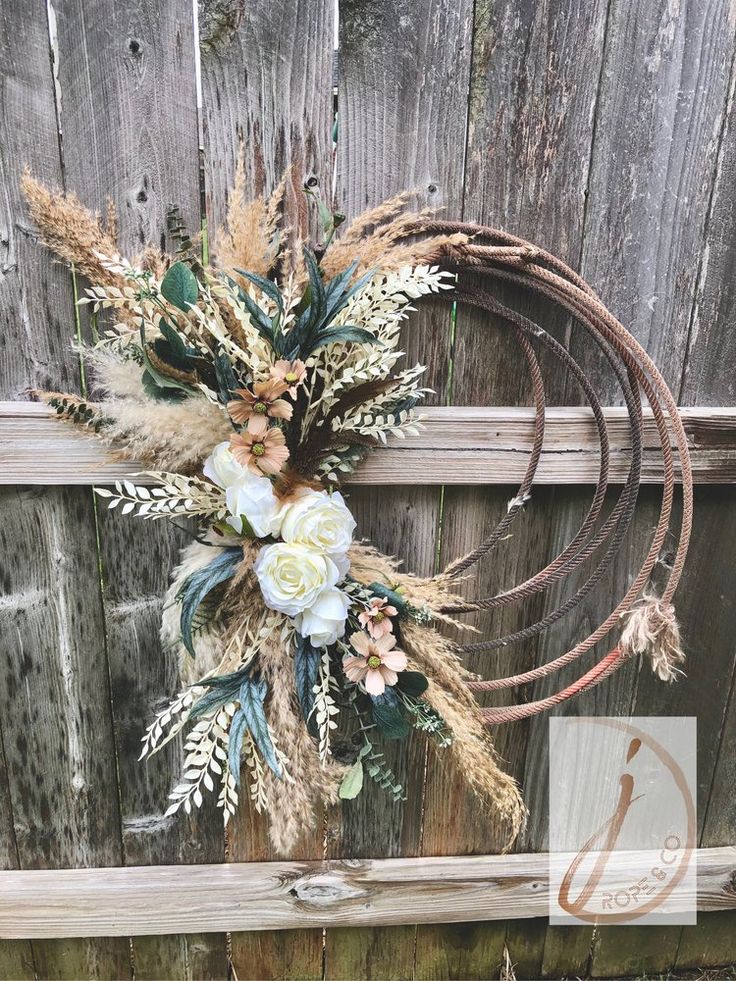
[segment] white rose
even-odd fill
[[[295,619],[296,629],[303,636],[308,638],[314,647],[323,647],[333,645],[345,632],[345,624],[349,608],[351,604],[350,598],[340,589],[334,587],[323,590],[311,606]]]
[[[330,558],[303,544],[279,542],[262,548],[254,564],[254,570],[258,578],[264,599],[268,607],[294,617],[311,607],[321,592],[336,585],[341,577],[338,567]]]
[[[259,476],[237,462],[230,451],[228,442],[219,443],[203,466],[203,473],[226,491],[226,503],[230,516],[226,521],[240,535],[243,531],[243,518],[245,518],[255,535],[259,538],[278,534],[281,520],[281,506],[270,480],[264,476]]]
[[[205,462],[203,468],[203,474],[220,487],[224,489],[239,480],[248,470],[236,461],[230,450],[228,441],[223,441],[216,446]]]
[[[294,501],[284,507],[281,529],[281,537],[288,542],[305,544],[328,555],[340,565],[342,574],[346,573],[349,566],[345,561],[345,556],[352,542],[352,536],[357,524],[339,492],[329,494],[325,491],[306,491]]]

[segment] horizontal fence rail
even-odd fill
[[[547,916],[549,897],[548,856],[543,854],[501,855],[300,862],[295,861],[187,866],[162,866],[1,872],[0,877],[0,939],[159,935],[186,932],[239,931],[346,926],[368,926],[498,920]],[[736,847],[699,849],[694,855],[697,863],[697,911],[736,909]],[[614,852],[608,865],[623,879],[641,871],[641,853]],[[566,868],[573,856],[555,855],[554,860]],[[690,905],[695,897],[684,895],[681,902]]]
[[[534,409],[507,407],[426,407],[420,434],[390,443],[372,452],[348,482],[356,484],[385,485],[505,485],[522,480],[534,435]],[[53,410],[42,404],[26,402],[0,402],[0,484],[73,485],[107,484],[136,474],[142,466],[117,460],[100,440],[58,420]],[[540,484],[583,484],[597,481],[600,457],[596,429],[590,409],[573,407],[547,408],[544,445],[535,481]],[[695,482],[702,484],[728,484],[736,482],[736,408],[683,408],[682,414],[690,448]],[[613,406],[604,410],[611,443],[610,482],[625,481],[630,459],[630,441],[627,411]],[[662,459],[652,412],[644,411],[642,482],[653,484],[663,481]]]

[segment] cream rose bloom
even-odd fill
[[[279,534],[281,519],[281,506],[268,477],[260,476],[238,463],[229,449],[229,445],[227,441],[217,445],[203,467],[203,474],[225,490],[226,503],[230,516],[225,520],[239,534],[244,533],[243,518],[245,518],[255,535],[260,538]]]
[[[356,523],[340,492],[313,491],[304,491],[296,500],[284,506],[282,514],[281,535],[285,542],[305,544],[328,555],[340,566],[343,574],[347,572],[346,554],[352,543],[352,538]]]
[[[306,610],[295,619],[296,630],[304,637],[308,637],[313,647],[323,647],[333,645],[345,632],[345,625],[351,600],[342,590],[332,587],[321,592],[310,608]]]
[[[253,567],[256,574],[267,606],[293,618],[311,607],[322,592],[335,586],[341,577],[340,569],[329,557],[301,543],[281,542],[261,548]]]

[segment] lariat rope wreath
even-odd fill
[[[183,688],[144,733],[142,758],[184,732],[184,773],[171,794],[167,815],[201,806],[205,791],[216,792],[226,824],[244,791],[257,811],[267,811],[274,846],[286,850],[313,821],[321,803],[354,798],[369,777],[399,800],[405,795],[380,746],[419,729],[456,768],[487,810],[501,815],[513,839],[526,813],[516,783],[500,767],[486,726],[531,717],[599,683],[633,655],[647,653],[662,680],[674,681],[683,658],[672,601],[685,561],[692,516],[692,478],[685,435],[673,396],[650,358],[579,276],[544,250],[495,229],[404,212],[407,196],[399,196],[366,213],[336,237],[338,218],[318,200],[323,242],[312,250],[283,225],[286,179],[268,200],[247,201],[242,160],[213,262],[202,262],[200,245],[189,238],[175,210],[168,217],[179,252],[169,257],[152,248],[131,262],[119,256],[112,212],[105,226],[73,197],[52,193],[26,173],[23,189],[43,241],[90,283],[82,302],[102,312],[99,341],[82,351],[95,376],[94,402],[66,393],[38,392],[63,419],[86,428],[122,458],[143,461],[145,481],[96,489],[110,507],[148,519],[188,517],[191,535],[164,601],[160,640],[179,655]],[[533,444],[524,478],[493,534],[438,575],[424,579],[399,570],[397,561],[354,537],[355,522],[338,488],[371,448],[417,430],[422,365],[397,370],[402,323],[426,295],[483,310],[512,329],[527,365],[536,408]],[[600,445],[600,470],[592,503],[577,533],[555,559],[525,582],[494,596],[465,599],[459,591],[471,568],[503,542],[531,494],[545,433],[545,390],[537,350],[558,358],[591,407]],[[642,464],[642,396],[652,409],[664,462],[662,508],[647,556],[626,594],[603,623],[576,646],[548,663],[514,676],[483,680],[463,667],[461,655],[492,650],[535,637],[577,607],[609,570],[634,517]],[[499,302],[497,288],[509,286],[555,305],[584,330],[613,370],[628,410],[632,452],[628,475],[611,510],[604,516],[611,453],[604,414],[590,381],[572,355],[539,324]],[[476,631],[458,620],[465,614],[499,609],[541,593],[595,558],[595,568],[570,597],[536,623],[503,637],[455,643],[442,634],[443,627]],[[586,654],[613,629],[622,630],[615,648],[572,684],[539,701],[480,709],[475,692],[513,688],[541,679]],[[675,448],[678,455],[684,497],[677,547],[660,595],[648,585],[669,530],[675,483]]]

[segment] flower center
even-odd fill
[[[374,622],[378,623],[382,622],[385,618],[385,614],[381,611],[377,611],[373,616]]]
[[[264,401],[259,401],[253,404],[253,412],[260,414],[266,414],[268,410],[268,406]]]
[[[257,442],[252,445],[251,450],[252,455],[256,457],[260,457],[264,455],[265,451],[264,443],[260,442]]]
[[[290,382],[288,383],[293,383],[297,381],[297,374],[294,372],[287,372],[284,377],[285,381]]]
[[[367,664],[369,668],[374,669],[378,669],[381,665],[381,658],[377,655],[372,655],[367,658]]]

